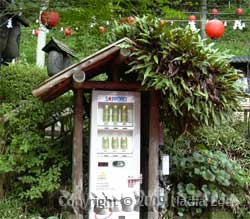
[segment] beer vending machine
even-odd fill
[[[92,91],[91,122],[90,157],[89,182],[89,199],[91,202],[89,213],[89,219],[139,219],[140,186],[142,179],[140,172],[140,94],[139,92],[99,91]]]

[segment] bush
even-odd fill
[[[55,216],[46,217],[42,217],[37,213],[29,213],[29,210],[27,206],[20,200],[15,197],[9,197],[5,199],[0,201],[0,219],[59,219],[59,217]],[[60,219],[63,219],[67,217],[62,217],[63,215],[64,214],[60,215]]]
[[[0,134],[1,142],[6,143],[1,147],[0,164],[0,174],[8,175],[4,184],[9,188],[12,193],[25,200],[40,200],[45,194],[53,192],[59,189],[62,177],[62,173],[69,164],[70,158],[70,153],[66,150],[70,150],[70,144],[66,147],[62,141],[58,141],[45,138],[45,132],[46,124],[54,117],[60,121],[62,111],[66,108],[71,107],[71,96],[67,95],[54,102],[48,104],[44,104],[33,97],[31,92],[33,88],[37,86],[41,81],[45,79],[45,73],[39,69],[35,67],[24,65],[15,65],[3,68],[1,72],[0,92],[2,99],[0,110],[0,116],[5,122],[0,122]]]
[[[226,123],[213,127],[202,127],[198,129],[192,134],[186,133],[173,140],[166,131],[166,144],[162,149],[164,153],[168,153],[172,157],[171,162],[171,174],[169,183],[173,184],[173,200],[178,202],[177,204],[183,203],[183,206],[175,205],[173,211],[182,218],[187,213],[191,214],[192,218],[200,215],[205,211],[214,208],[229,209],[239,216],[237,218],[243,218],[249,210],[250,196],[248,188],[250,184],[250,179],[249,174],[250,170],[249,163],[249,152],[250,144],[249,140],[245,138],[244,127],[244,123],[238,121],[234,122]]]
[[[193,216],[201,214],[204,209],[208,209],[212,207],[221,208],[228,208],[236,213],[240,213],[239,209],[250,201],[250,195],[247,189],[250,179],[246,171],[243,170],[236,162],[229,159],[227,155],[219,151],[212,152],[206,150],[202,150],[198,152],[195,152],[191,155],[185,157],[181,156],[177,156],[173,158],[172,167],[176,169],[172,175],[172,179],[174,182],[178,182],[176,186],[176,200],[185,203],[183,206],[177,208],[177,214],[181,215],[182,213],[187,212],[191,213]]]

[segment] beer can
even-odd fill
[[[117,123],[119,120],[119,109],[117,105],[114,105],[112,109],[112,121],[113,123]]]
[[[126,137],[121,137],[121,141],[120,146],[122,150],[126,150],[128,147],[128,138]]]
[[[110,108],[108,104],[106,104],[105,106],[104,104],[103,113],[103,121],[104,123],[108,123],[110,120]]]
[[[102,146],[103,150],[108,150],[109,148],[109,138],[107,137],[102,137]]]
[[[119,148],[119,144],[118,137],[112,137],[112,149],[113,149],[115,150]]]
[[[128,109],[126,105],[124,105],[122,106],[121,115],[121,119],[122,123],[127,123],[128,121]]]

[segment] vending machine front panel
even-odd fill
[[[89,212],[89,219],[101,219],[105,218],[116,219],[139,219],[139,209],[140,187],[142,179],[140,172],[140,92],[100,91],[92,91],[91,131],[90,152],[89,187],[89,197],[91,205]]]

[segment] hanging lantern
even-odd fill
[[[106,29],[104,26],[100,26],[99,28],[99,32],[102,33],[103,33],[107,30]]]
[[[241,8],[237,8],[236,11],[235,11],[237,15],[242,16],[244,14],[244,10]]]
[[[129,16],[127,19],[129,25],[133,25],[135,22],[135,18],[133,16]]]
[[[194,31],[196,31],[197,30],[196,25],[195,21],[196,23],[196,16],[192,15],[190,16],[189,17],[189,23],[188,21],[190,29]]]
[[[36,37],[38,37],[39,33],[39,30],[37,29],[35,30],[33,30],[33,35]]]
[[[47,27],[49,29],[53,28],[53,27],[57,26],[57,25],[59,22],[60,18],[58,13],[53,11],[43,11],[41,14],[41,23]]]
[[[222,37],[224,33],[225,29],[223,22],[219,20],[215,19],[209,21],[208,22],[205,27],[205,29],[207,36],[213,39],[216,39]]]
[[[219,11],[215,8],[211,10],[211,14],[214,16],[218,15]]]
[[[120,21],[121,26],[122,25],[126,23],[126,18],[121,18]]]
[[[164,25],[168,22],[166,20],[162,19],[161,18],[160,23],[162,25]]]
[[[71,28],[65,28],[64,33],[65,36],[69,36],[72,35],[72,31]]]
[[[196,16],[192,15],[190,16],[189,17],[189,21],[194,22],[196,21]]]

